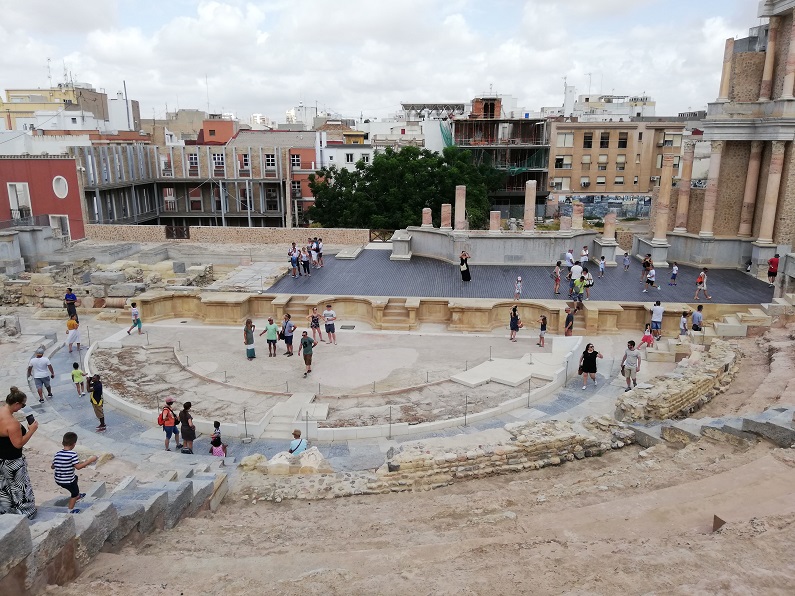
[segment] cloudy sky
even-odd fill
[[[64,81],[64,64],[75,79],[115,93],[126,79],[129,96],[142,102],[142,117],[162,116],[167,108],[207,108],[213,111],[232,111],[242,118],[257,112],[283,122],[285,110],[301,102],[348,116],[381,117],[397,111],[401,101],[465,101],[489,91],[516,96],[519,106],[531,109],[562,104],[563,76],[582,93],[590,91],[620,94],[648,93],[658,101],[657,115],[704,108],[717,94],[725,38],[747,36],[748,27],[757,25],[757,0],[341,0],[334,2],[311,0],[82,0],[70,3],[51,0],[1,1],[3,18],[0,22],[0,85],[3,89],[48,87],[48,57],[53,83]]]

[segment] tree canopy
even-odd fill
[[[309,185],[315,199],[315,205],[309,211],[309,218],[327,227],[353,227],[379,229],[398,229],[421,224],[423,207],[432,208],[435,225],[440,225],[440,212],[442,203],[454,203],[455,186],[467,185],[466,209],[471,229],[481,229],[487,224],[490,205],[488,193],[501,187],[504,175],[489,165],[475,165],[470,151],[456,147],[447,147],[441,154],[415,147],[406,147],[398,151],[388,148],[374,156],[371,164],[357,163],[354,170],[339,169],[335,166],[325,167],[309,176]]]

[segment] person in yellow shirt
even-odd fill
[[[85,372],[81,370],[78,363],[73,363],[73,369],[71,373],[72,379],[77,391],[78,397],[86,395],[85,386]]]
[[[69,351],[71,354],[73,344],[77,344],[77,349],[79,352],[81,348],[80,341],[79,323],[76,321],[77,315],[71,315],[69,320],[67,322],[67,340]]]

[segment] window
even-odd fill
[[[198,187],[189,190],[189,207],[190,211],[202,211],[203,209],[201,190],[202,188]]]
[[[399,134],[404,135],[406,134],[406,130],[405,128],[401,128],[401,133]]]
[[[624,177],[622,176],[616,176],[614,182],[615,185],[624,185]]]
[[[264,155],[265,163],[265,167],[268,168],[272,168],[276,166],[276,158],[275,154],[266,154]]]
[[[362,161],[366,164],[370,163],[370,155],[368,154],[362,154]]]
[[[572,169],[572,158],[571,154],[566,156],[555,156],[555,169]]]
[[[591,162],[591,155],[583,155],[582,158],[581,163],[584,164],[590,164]]]
[[[278,211],[278,194],[276,188],[267,188],[265,192],[265,199],[266,211]]]
[[[598,164],[597,168],[599,171],[603,171],[607,170],[608,156],[607,154],[600,154],[598,157]]]
[[[641,154],[637,153],[636,156],[635,163],[639,164],[640,162]]]
[[[223,153],[213,153],[212,158],[215,169],[223,169],[225,164],[225,157]]]
[[[346,163],[354,163],[354,154],[352,153],[346,153],[345,156]]]
[[[623,171],[625,170],[626,160],[626,156],[625,154],[621,154],[616,156],[616,170],[619,171]]]
[[[566,190],[566,191],[570,190],[570,177],[554,177],[552,185],[554,189],[559,190]]]
[[[333,155],[329,155],[329,162],[332,162],[334,160],[334,156]]]
[[[609,132],[602,132],[600,135],[600,148],[609,148],[610,134]]]
[[[228,212],[228,203],[226,191],[224,194],[222,203],[220,188],[216,186],[213,186],[213,192],[216,212]]]
[[[239,207],[241,212],[249,211],[250,207],[248,193],[247,189],[240,189],[239,194]]]
[[[580,186],[583,188],[588,188],[590,185],[590,178],[587,176],[582,176],[580,179]]]
[[[639,180],[638,176],[634,176],[633,183],[635,185],[637,185],[639,181]]]
[[[643,134],[644,133],[640,132],[638,134],[638,140],[639,142],[643,140]]]
[[[585,132],[583,138],[583,148],[588,149],[592,148],[593,144],[593,133],[591,132]]]
[[[198,170],[199,158],[198,153],[188,153],[188,164],[189,170]]]
[[[666,133],[664,135],[663,146],[670,147],[677,147],[681,146],[682,138],[682,134]]]
[[[65,199],[68,194],[69,188],[67,180],[62,176],[54,176],[52,183],[53,191],[56,196],[60,199]]]
[[[662,168],[662,164],[663,156],[662,154],[657,154],[656,161],[656,168]]]
[[[12,219],[16,219],[32,215],[29,190],[28,183],[7,183],[9,202],[9,206],[12,213]]]
[[[628,133],[624,132],[620,132],[619,135],[618,144],[618,148],[627,148],[628,140]]]
[[[212,137],[216,136],[216,130],[214,129],[209,129],[209,136]]]
[[[574,139],[574,133],[557,133],[557,147],[573,147]]]
[[[605,184],[606,178],[603,176],[597,176],[596,180],[596,184],[599,185],[604,186]]]
[[[677,171],[680,165],[681,156],[677,156],[679,155],[675,156],[674,155],[673,168]]]
[[[290,159],[291,157],[291,166],[294,168],[300,168],[301,166],[301,156],[296,154],[291,154]]]
[[[297,180],[293,180],[291,183],[291,190],[293,198],[302,198],[301,182]]]
[[[250,156],[247,154],[242,154],[241,169],[246,170],[250,169]]]

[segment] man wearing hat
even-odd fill
[[[293,438],[290,445],[289,453],[293,455],[298,455],[306,450],[307,446],[306,440],[301,438],[301,430],[296,429],[292,432]]]
[[[54,371],[49,359],[44,356],[44,349],[40,348],[36,350],[35,357],[30,360],[27,372],[27,378],[33,376],[37,392],[39,396],[39,402],[44,402],[44,400],[42,388],[46,386],[48,397],[53,397],[51,386],[50,379],[54,378]]]
[[[174,397],[168,396],[165,401],[166,405],[164,407],[162,412],[163,428],[166,434],[165,443],[165,450],[170,451],[169,445],[172,434],[175,436],[176,445],[176,449],[181,449],[182,445],[179,441],[179,429],[177,425],[177,417],[172,409],[172,405],[175,401]]]
[[[274,357],[277,355],[276,351],[277,347],[278,333],[279,327],[274,322],[273,317],[268,317],[268,322],[263,331],[261,331],[260,336],[265,334],[269,352],[269,357]]]

